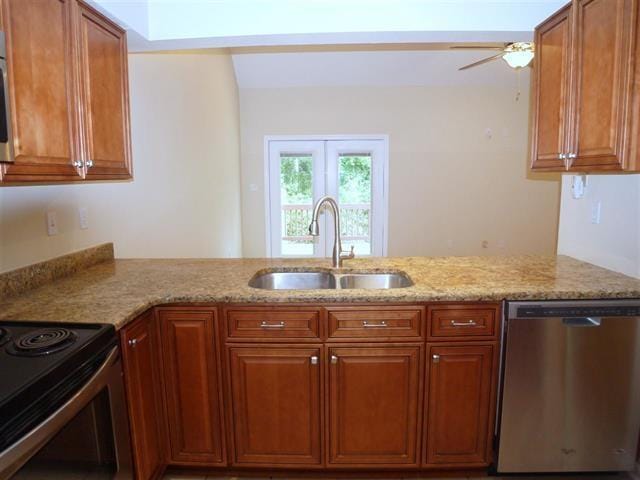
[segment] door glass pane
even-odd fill
[[[341,218],[341,231],[344,249],[349,249],[353,244],[356,255],[371,255],[371,215],[372,193],[372,161],[371,154],[344,154],[339,156],[338,165],[339,181],[338,190]]]
[[[282,230],[281,235],[281,254],[289,256],[309,256],[314,254],[313,238],[308,234],[308,229],[311,219],[313,204],[313,157],[309,154],[280,154],[280,161],[281,221]]]

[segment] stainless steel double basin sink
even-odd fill
[[[413,282],[407,274],[403,272],[381,273],[355,273],[347,272],[343,273],[319,271],[284,271],[282,272],[273,272],[257,273],[249,282],[250,287],[269,290],[300,290],[323,289],[385,289],[404,288],[412,286]]]

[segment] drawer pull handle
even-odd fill
[[[310,363],[313,365],[317,365],[318,363],[318,356],[311,356],[310,359]]]
[[[379,323],[368,323],[367,321],[363,321],[362,323],[364,328],[383,328],[388,326],[386,322],[387,321],[382,321]]]
[[[439,363],[440,361],[440,355],[436,354],[432,355],[433,364],[434,363]]]
[[[264,329],[273,328],[284,328],[285,326],[285,322],[283,321],[278,322],[280,323],[274,324],[270,324],[265,321],[262,321],[261,324],[261,328],[266,328]]]
[[[456,322],[455,320],[451,320],[451,325],[455,327],[463,327],[476,326],[477,324],[475,320],[470,320],[466,322]]]
[[[336,355],[332,355],[331,358],[331,363],[333,364],[337,364],[338,362],[338,357]]]

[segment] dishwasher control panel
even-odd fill
[[[516,317],[520,318],[571,317],[635,317],[640,316],[640,305],[620,306],[547,306],[530,305],[517,307]]]

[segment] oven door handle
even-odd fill
[[[41,423],[18,441],[0,453],[0,479],[7,479],[16,472],[77,414],[104,388],[109,384],[113,374],[112,368],[119,360],[119,351],[117,345],[109,353],[101,366],[80,390],[76,392],[73,396]]]

